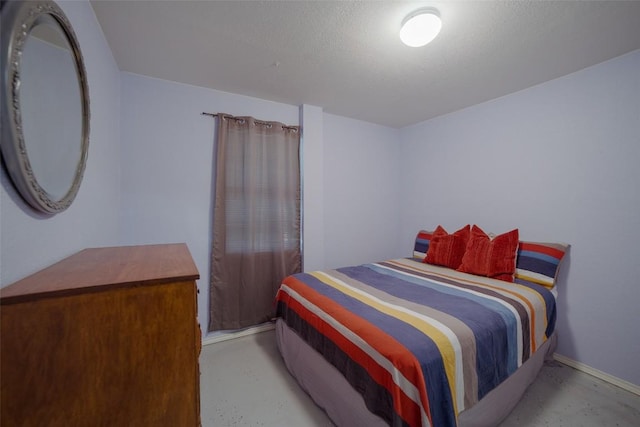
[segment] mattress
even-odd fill
[[[555,297],[543,286],[514,284],[480,277],[422,263],[413,259],[399,259],[326,271],[295,274],[285,279],[276,297],[279,320],[277,331],[280,349],[287,366],[316,401],[313,389],[323,390],[323,386],[308,378],[302,383],[300,371],[323,370],[316,361],[294,371],[290,353],[299,354],[300,343],[290,346],[284,337],[293,335],[337,373],[349,390],[327,393],[336,403],[318,402],[338,425],[351,425],[352,421],[343,423],[330,406],[350,406],[355,399],[345,399],[345,393],[356,394],[364,409],[358,412],[390,425],[441,426],[470,425],[464,415],[476,406],[480,409],[500,385],[515,383],[518,393],[508,389],[501,410],[491,407],[487,426],[495,423],[495,419],[506,416],[537,372],[554,345]],[[348,407],[347,412],[356,413],[356,409]],[[329,378],[323,372],[319,378]]]

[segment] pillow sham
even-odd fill
[[[422,260],[424,259],[428,251],[433,232],[434,231],[420,230],[416,236],[414,246],[413,257]]]
[[[461,264],[457,269],[459,271],[488,277],[509,282],[514,282],[514,276],[516,268],[516,256],[519,243],[519,230],[515,229],[492,238],[488,235],[478,226],[474,225],[471,230],[470,237]]]
[[[533,242],[521,241],[517,253],[515,278],[518,283],[527,282],[539,284],[549,288],[555,287],[560,264],[569,247],[569,244],[545,242]]]
[[[456,269],[460,266],[466,249],[470,234],[471,226],[467,225],[450,235],[442,226],[438,225],[431,238],[427,254],[423,262],[435,265],[439,265],[451,268]]]

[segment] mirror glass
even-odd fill
[[[2,139],[1,143],[3,163],[17,190],[27,203],[41,212],[58,213],[68,208],[78,191],[83,175],[87,156],[89,137],[89,99],[86,73],[78,42],[69,21],[58,5],[51,0],[3,2],[1,11],[2,17],[2,76],[1,95],[2,121]]]
[[[20,102],[22,118],[22,127],[26,150],[35,179],[54,201],[63,198],[72,186],[76,171],[81,159],[82,123],[82,108],[80,88],[76,75],[75,59],[62,29],[54,19],[42,19],[32,30],[26,40],[22,54]]]

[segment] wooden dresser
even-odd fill
[[[3,426],[200,426],[199,387],[199,358],[201,338],[197,317],[197,290],[195,281],[200,277],[186,244],[170,244],[86,249],[37,273],[0,290],[1,411],[0,420]]]

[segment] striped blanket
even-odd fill
[[[397,259],[383,262],[332,270],[295,274],[285,279],[276,296],[277,313],[285,322],[341,372],[353,387],[362,395],[369,410],[386,420],[391,425],[424,426],[455,426],[458,414],[472,406],[516,370],[552,334],[555,324],[555,299],[547,289],[536,284],[522,285],[476,276],[422,263],[413,259]]]

